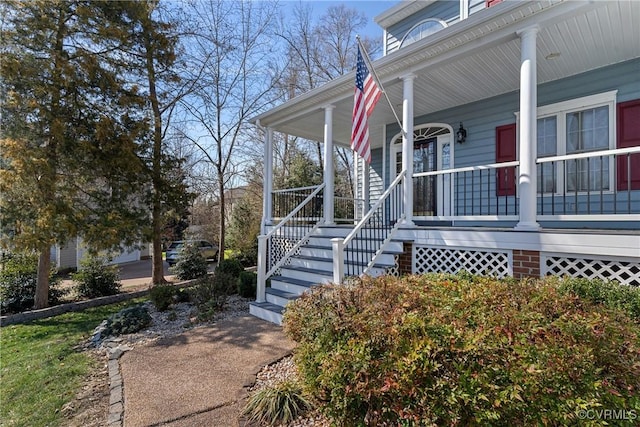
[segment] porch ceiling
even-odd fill
[[[402,76],[412,72],[416,77],[414,83],[414,116],[419,116],[518,90],[519,86],[520,42],[516,32],[536,24],[540,29],[537,41],[537,69],[538,83],[545,83],[605,66],[640,57],[640,2],[632,0],[610,1],[552,1],[504,2],[474,14],[468,19],[455,24],[428,38],[374,61],[374,66],[399,117],[402,116]],[[302,95],[257,117],[261,125],[271,127],[277,131],[317,141],[323,141],[324,115],[323,106],[335,105],[333,130],[335,143],[348,146],[350,140],[354,73],[350,73],[319,88]],[[382,145],[384,125],[396,122],[388,102],[381,98],[370,121],[370,134],[373,147]]]

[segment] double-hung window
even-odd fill
[[[616,91],[604,93],[545,106],[538,108],[537,133],[537,152],[539,160],[537,183],[539,192],[544,194],[579,193],[589,192],[612,191],[613,173],[613,156],[588,156],[589,152],[602,151],[615,148],[614,127],[614,119]],[[558,159],[545,163],[544,157],[568,156],[564,159]]]

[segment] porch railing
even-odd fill
[[[537,218],[541,221],[563,220],[590,221],[624,220],[637,221],[640,213],[640,187],[636,159],[640,157],[640,147],[627,148],[541,158],[537,159]],[[517,220],[519,215],[518,178],[519,161],[466,167],[413,174],[414,186],[414,205],[420,194],[421,188],[433,192],[431,210],[423,214],[414,210],[414,215],[425,221],[442,220],[462,220],[475,221],[498,220]]]
[[[280,219],[286,216],[317,188],[317,186],[308,186],[295,188],[278,190],[274,190],[272,194],[273,218]],[[334,196],[334,218],[335,222],[352,223],[360,219],[364,211],[364,200],[338,196]],[[324,194],[318,194],[314,200],[313,206],[309,206],[307,211],[312,217],[322,215]]]
[[[438,171],[416,173],[412,175],[414,182],[414,206],[419,196],[415,190],[421,187],[435,190],[432,196],[431,209],[425,215],[414,211],[414,216],[424,216],[426,220],[452,220],[505,219],[516,219],[518,214],[518,200],[516,194],[519,161],[511,161],[477,166],[463,167]]]
[[[364,209],[364,199],[352,199],[354,198],[336,196],[334,199],[334,218],[336,222],[349,223],[353,223],[360,220],[365,212]]]
[[[374,266],[377,259],[393,235],[393,231],[399,227],[401,220],[405,218],[402,189],[406,171],[402,171],[373,206],[364,216],[344,240],[340,238],[332,239],[334,264],[333,279],[335,283],[341,283],[344,276],[359,276],[366,273]]]
[[[273,193],[283,195],[282,200],[284,204],[278,207],[283,209],[293,198],[299,197],[300,191],[308,191],[307,195],[295,206],[291,210],[283,219],[266,234],[258,237],[258,277],[257,302],[263,302],[266,298],[266,280],[274,274],[298,249],[309,237],[318,226],[319,222],[322,218],[322,192],[325,187],[324,183],[318,186],[277,191]]]
[[[272,191],[272,201],[273,211],[272,216],[277,219],[286,217],[308,197],[317,190],[318,186],[311,186],[277,190]],[[305,205],[304,209],[304,213],[308,214],[312,217],[321,216],[323,211],[322,194],[317,194],[312,201],[315,203]]]
[[[633,178],[639,179],[631,174],[638,167],[632,163],[640,158],[640,147],[611,150],[605,150],[576,154],[541,158],[537,159],[538,193],[537,215],[542,220],[564,219],[603,220],[610,219],[621,220],[627,219],[638,220],[640,209],[640,188],[634,188]]]

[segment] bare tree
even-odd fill
[[[195,69],[203,70],[193,93],[181,103],[192,118],[194,131],[189,134],[190,141],[200,149],[214,170],[220,209],[218,214],[219,230],[218,243],[220,247],[219,260],[224,259],[225,237],[225,190],[238,174],[244,159],[238,147],[251,141],[247,133],[249,119],[256,115],[272,102],[274,82],[281,77],[270,62],[273,55],[274,44],[270,38],[277,9],[276,3],[264,2],[232,2],[220,0],[207,1],[196,1],[192,3],[193,29],[189,45],[188,56]]]
[[[316,23],[313,22],[313,8],[308,4],[299,3],[293,13],[293,23],[282,22],[278,35],[283,39],[287,47],[287,60],[289,64],[285,78],[280,86],[281,91],[287,90],[288,98],[315,88],[350,71],[355,68],[357,47],[356,36],[359,30],[363,29],[367,22],[365,14],[342,4],[329,7]],[[353,198],[352,151],[342,147],[336,147],[337,160],[341,173],[346,173],[347,184],[339,186]],[[365,36],[362,40],[369,54],[375,54],[379,49],[380,44]],[[294,149],[290,146],[296,141],[286,138],[283,159],[286,163],[290,157],[288,153]],[[323,164],[322,142],[316,142],[315,147],[319,164]]]

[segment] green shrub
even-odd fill
[[[149,295],[150,299],[155,306],[158,311],[164,311],[168,309],[170,305],[174,302],[174,297],[176,293],[175,288],[170,285],[156,285],[150,289]]]
[[[237,260],[243,267],[251,267],[257,265],[257,247],[253,248],[244,249],[240,250],[239,253],[235,254],[231,259]]]
[[[180,280],[187,280],[196,279],[207,275],[207,262],[198,249],[194,244],[186,244],[181,251],[177,263],[170,269],[176,276]]]
[[[38,256],[34,254],[13,253],[13,254],[3,257],[0,269],[0,310],[3,314],[16,313],[33,308],[37,281]],[[49,276],[49,289],[48,302],[50,306],[59,304],[60,300],[66,293],[66,291],[59,289],[59,279],[54,275],[55,271],[53,269]]]
[[[229,259],[225,259],[221,261],[215,269],[215,273],[217,274],[221,273],[230,275],[235,278],[239,277],[240,273],[245,270],[244,269],[241,263],[236,259],[233,258]]]
[[[177,288],[175,291],[174,300],[177,304],[178,303],[190,302],[190,293],[186,290],[181,288]]]
[[[285,424],[292,421],[309,410],[311,407],[310,403],[304,395],[300,385],[291,381],[284,381],[273,386],[264,388],[252,393],[248,400],[243,413],[247,416],[250,423],[255,422],[264,425],[274,426],[280,424]]]
[[[225,306],[228,300],[228,296],[235,292],[236,286],[236,279],[228,274],[222,273],[215,273],[214,275],[203,278],[191,289],[191,298],[197,307],[199,312],[199,318],[202,320],[208,320],[217,312],[222,310]]]
[[[90,257],[82,259],[80,269],[78,272],[71,275],[72,279],[76,284],[75,289],[78,295],[82,298],[94,298],[118,294],[121,286],[118,273],[117,267],[113,265],[107,265],[101,257]]]
[[[314,289],[287,306],[284,317],[284,329],[288,336],[298,342],[295,357],[303,382],[313,396],[322,401],[325,412],[339,425],[400,425],[574,425],[580,423],[579,412],[614,407],[640,412],[640,324],[619,310],[610,308],[562,291],[558,280],[530,281],[500,280],[470,276],[426,275],[367,279],[350,286],[325,285]]]
[[[106,327],[104,332],[104,336],[116,336],[124,334],[134,333],[150,325],[152,320],[145,305],[137,305],[137,306],[126,308],[114,314],[107,318]]]
[[[563,292],[570,292],[575,294],[594,303],[600,303],[611,308],[617,308],[623,310],[636,320],[640,320],[640,288],[620,284],[614,281],[610,282],[606,282],[599,280],[593,280],[568,278],[563,280],[560,287]]]
[[[240,296],[246,298],[256,298],[257,279],[257,275],[253,272],[247,271],[242,271],[238,278],[238,287],[237,291]]]

